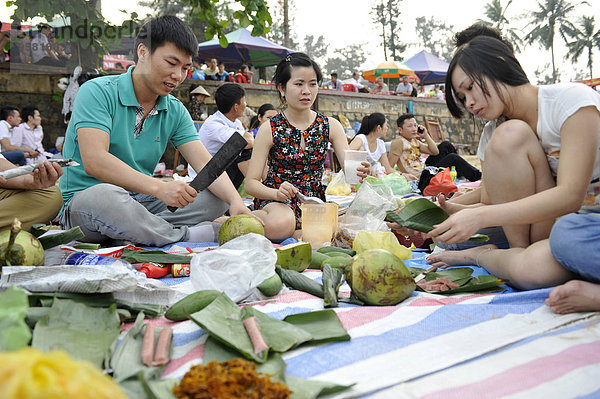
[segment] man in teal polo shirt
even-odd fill
[[[225,173],[206,190],[199,193],[183,181],[161,181],[151,176],[169,141],[173,144],[196,170],[200,170],[210,159],[210,155],[199,139],[191,117],[181,102],[169,94],[185,79],[197,49],[197,38],[182,21],[170,15],[152,20],[143,26],[136,38],[136,65],[121,75],[102,77],[91,80],[81,86],[76,96],[71,120],[67,130],[63,150],[64,157],[76,159],[82,166],[66,168],[60,183],[64,204],[59,218],[64,229],[80,225],[88,241],[101,242],[110,239],[159,246],[178,241],[211,241],[217,227],[209,222],[219,217],[228,209],[231,215],[250,213]],[[172,213],[167,210],[167,205],[181,208]]]

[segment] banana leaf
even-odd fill
[[[425,292],[446,295],[471,292],[484,293],[498,292],[504,290],[498,286],[504,282],[493,275],[472,276],[473,269],[466,267],[457,267],[428,273],[425,278],[426,281],[431,281],[440,278],[445,278],[459,285],[458,288],[445,291],[433,291],[425,290],[417,285],[416,289]],[[424,269],[408,267],[413,277],[424,271]]]
[[[15,287],[10,287],[0,294],[0,351],[16,350],[27,346],[31,338],[31,331],[25,321],[27,312],[29,307],[26,293],[22,289]]]
[[[286,384],[292,392],[291,399],[314,399],[320,396],[327,395],[343,391],[350,388],[353,385],[340,385],[323,381],[309,380],[288,375],[284,375],[286,365],[279,353],[271,353],[267,361],[263,364],[259,364],[256,370],[258,372],[271,375],[271,380],[281,382]],[[224,362],[239,357],[237,353],[209,336],[205,344],[203,359],[203,365],[212,361]],[[325,311],[333,313],[333,311]]]
[[[186,255],[171,254],[158,250],[133,250],[125,247],[122,254],[121,259],[133,264],[134,263],[154,262],[164,264],[191,263],[191,257]]]
[[[44,351],[55,349],[62,349],[69,353],[73,358],[80,360],[87,360],[102,368],[103,361],[110,356],[120,332],[120,323],[115,304],[107,308],[94,308],[68,300],[55,299],[49,313],[36,323],[33,333],[32,346]]]
[[[389,210],[386,214],[386,221],[397,223],[399,225],[417,231],[427,233],[434,229],[433,226],[441,223],[449,217],[447,212],[432,202],[424,198],[418,198],[409,203],[397,213]],[[488,236],[481,234],[475,234],[468,239],[478,242],[484,242],[489,240]]]
[[[323,310],[289,315],[282,320],[301,328],[311,334],[313,338],[309,343],[324,343],[350,340],[350,336],[342,325],[336,313],[332,310]]]
[[[338,291],[341,284],[343,273],[341,269],[336,267],[332,267],[328,264],[325,264],[323,268],[322,279],[323,283],[324,307],[338,307]]]
[[[279,265],[276,265],[276,271],[279,275],[285,285],[296,290],[300,290],[321,298],[324,298],[323,290],[323,286],[315,281],[300,273],[296,271],[281,268]]]
[[[45,250],[61,245],[66,244],[71,242],[82,238],[85,236],[83,232],[79,226],[76,226],[64,232],[44,236],[38,238],[44,249]]]
[[[311,339],[311,335],[305,331],[290,324],[271,317],[251,307],[240,308],[223,293],[215,299],[212,303],[200,311],[190,315],[190,319],[197,324],[214,338],[226,345],[236,350],[246,358],[261,363],[265,362],[270,349],[277,351],[285,351]],[[242,322],[246,318],[255,316],[260,331],[269,349],[255,353],[254,347]]]

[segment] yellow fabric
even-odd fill
[[[47,223],[53,219],[58,213],[62,205],[62,197],[58,186],[42,189],[28,190],[0,189],[0,231],[11,225],[14,218],[16,217],[21,221],[23,230],[27,230],[32,225],[38,223]]]

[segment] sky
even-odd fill
[[[311,34],[315,36],[323,35],[328,43],[330,51],[355,43],[363,44],[365,52],[369,55],[363,69],[372,69],[385,59],[379,36],[378,26],[373,23],[369,14],[377,0],[350,1],[346,0],[293,0],[292,29],[300,43],[305,35]],[[484,11],[487,1],[481,0],[402,0],[400,40],[411,45],[402,56],[409,58],[421,50],[415,30],[415,19],[420,16],[433,17],[455,27],[453,31],[459,31],[469,26],[479,18],[485,18]],[[566,47],[558,36],[555,40],[555,61],[561,73],[561,81],[573,80],[577,71],[587,71],[587,54],[583,54],[574,66],[570,60],[565,60]],[[137,0],[102,0],[103,15],[112,23],[120,23],[126,16],[118,10],[136,11],[141,17],[150,11],[139,6]],[[542,50],[535,44],[527,47],[525,51],[517,56],[531,80],[535,81],[534,71],[552,62],[549,50]],[[515,0],[508,9],[509,20],[518,28],[524,28],[527,33],[526,19],[519,17],[537,9],[537,0]],[[600,0],[588,0],[589,5],[581,5],[573,15],[572,22],[576,23],[581,15],[596,15],[596,29],[600,29]],[[594,77],[600,77],[600,50],[596,49],[595,54]],[[8,22],[12,11],[4,6],[0,11],[0,21]],[[271,8],[275,8],[278,0],[267,0]],[[507,0],[501,0],[504,5]],[[574,4],[578,0],[571,0]]]

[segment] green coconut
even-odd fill
[[[13,266],[44,265],[44,250],[41,243],[30,233],[21,230],[21,222],[15,219],[10,229],[0,232],[0,266]]]
[[[394,305],[404,300],[415,290],[416,286],[410,272],[401,260],[391,252],[381,249],[369,249],[355,256],[352,260],[350,266],[345,269],[346,279],[352,290],[355,295],[366,304],[371,305]]]
[[[268,296],[272,296],[276,295],[281,291],[282,287],[282,281],[279,275],[276,272],[274,275],[268,278],[261,283],[257,287],[263,295]]]
[[[277,255],[277,264],[281,266],[284,269],[292,270],[301,272],[308,268],[311,264],[312,254],[312,248],[310,243],[306,242],[297,242],[274,249]]]
[[[235,238],[246,234],[253,233],[259,234],[265,236],[264,228],[260,221],[256,217],[249,215],[237,215],[229,218],[223,223],[219,231],[218,236],[219,246]]]

